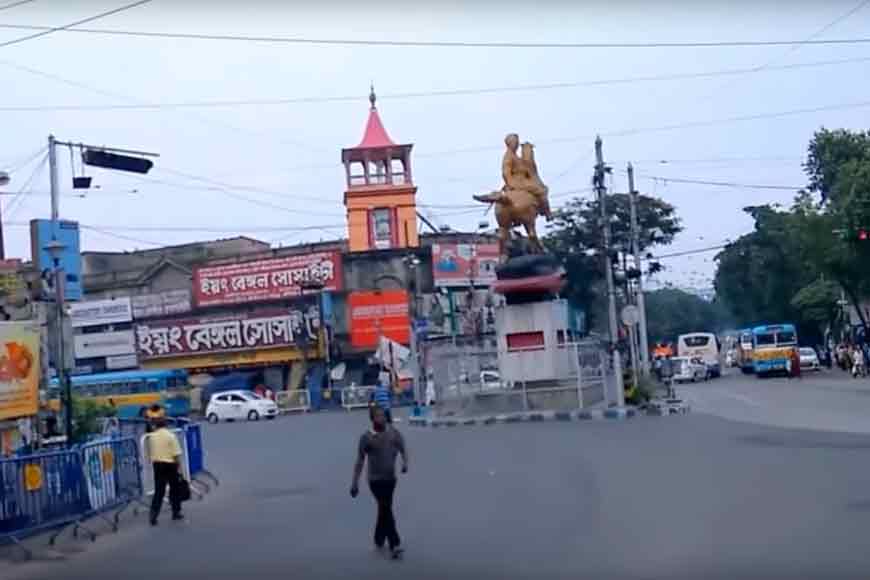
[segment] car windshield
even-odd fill
[[[265,398],[254,392],[244,392],[240,394],[244,398],[249,401],[263,400]]]
[[[803,356],[813,356],[817,353],[811,348],[801,348],[799,353]]]

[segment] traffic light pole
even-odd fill
[[[625,403],[621,358],[621,354],[618,347],[618,332],[616,308],[616,295],[610,258],[611,244],[611,230],[610,217],[607,212],[606,205],[606,192],[605,177],[608,170],[604,163],[601,137],[597,136],[595,142],[596,163],[595,167],[594,182],[597,192],[600,209],[601,225],[603,233],[603,247],[605,254],[605,273],[608,301],[609,332],[610,336],[609,345],[613,360],[613,365],[616,383],[616,404],[623,407]]]

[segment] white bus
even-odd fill
[[[721,376],[721,365],[719,355],[719,347],[718,340],[715,334],[710,333],[700,332],[680,335],[677,341],[677,356],[682,357],[695,358],[699,358],[708,366],[710,377],[717,377]]]

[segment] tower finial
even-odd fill
[[[372,110],[376,109],[376,96],[374,87],[373,82],[372,82],[370,86],[370,91],[369,100],[371,104],[371,108]]]

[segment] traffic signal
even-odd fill
[[[866,241],[868,238],[868,230],[862,228],[858,230],[858,239],[862,241]]]
[[[82,157],[85,164],[100,167],[117,170],[143,174],[147,174],[153,166],[153,162],[145,158],[117,154],[98,149],[86,149],[83,153]]]

